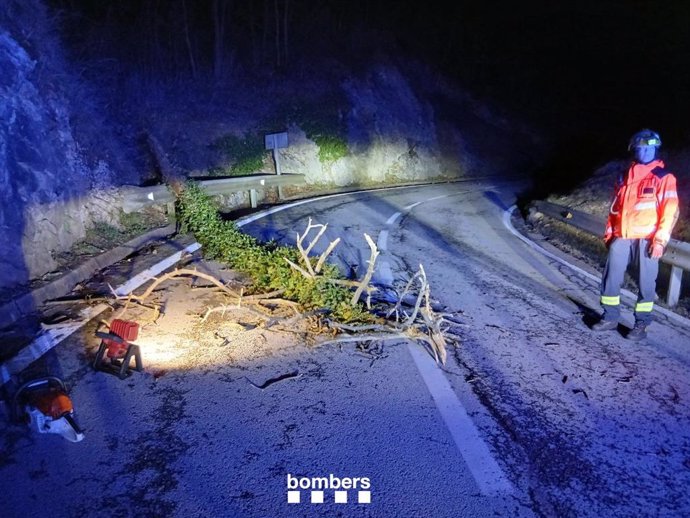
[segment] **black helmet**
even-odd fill
[[[653,146],[658,149],[661,145],[661,140],[659,134],[649,129],[643,129],[632,136],[629,143],[628,150],[630,151],[639,146]]]

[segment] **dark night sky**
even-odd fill
[[[586,0],[574,2],[515,2],[511,9],[505,3],[479,2],[475,6],[456,4],[451,11],[433,10],[429,18],[417,18],[427,27],[423,34],[433,34],[437,26],[439,33],[432,54],[441,54],[437,49],[448,48],[443,66],[479,90],[523,106],[550,123],[576,126],[579,132],[591,124],[595,130],[608,132],[620,127],[626,132],[647,125],[665,129],[671,141],[679,142],[685,135],[685,115],[690,87],[690,32],[686,25],[690,18],[690,4],[601,0],[596,2]]]
[[[246,70],[276,66],[271,47],[276,15],[288,7],[291,65],[326,57],[361,66],[377,48],[397,57],[414,56],[437,66],[482,99],[500,101],[565,138],[593,143],[619,139],[618,146],[635,130],[646,125],[658,129],[669,146],[684,145],[688,135],[685,118],[690,102],[690,31],[685,27],[690,19],[690,3],[608,0],[495,2],[458,0],[448,7],[445,1],[430,0],[415,3],[361,0],[316,2],[304,0],[172,0],[168,2],[149,0],[106,2],[99,0],[52,0],[53,5],[61,8],[74,48],[88,57],[114,57],[123,65],[138,66],[167,64],[169,69],[188,67],[184,35],[190,34],[198,66],[210,65],[213,48],[213,10],[227,5],[226,44]]]

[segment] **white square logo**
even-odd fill
[[[287,500],[289,504],[296,504],[300,503],[300,491],[288,491],[287,494]]]
[[[370,504],[371,502],[371,492],[369,491],[358,491],[358,503],[363,504]]]
[[[311,503],[314,504],[318,503],[320,504],[324,502],[324,492],[322,491],[311,491]]]
[[[347,502],[347,491],[335,491],[334,494],[334,500],[336,504],[346,504]]]

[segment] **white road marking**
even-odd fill
[[[462,405],[447,379],[429,354],[414,343],[408,343],[408,350],[434,401],[458,449],[482,494],[488,496],[514,494],[514,488],[494,458],[487,445],[481,437],[478,430]],[[404,207],[404,211],[410,211],[420,204],[451,196],[447,194],[414,203]],[[377,246],[382,250],[386,250],[388,231],[381,230]],[[401,213],[396,211],[385,223],[390,226],[400,217]],[[380,265],[380,270],[387,269],[387,275],[393,280],[389,264],[383,260]]]
[[[379,234],[377,241],[377,247],[380,251],[384,251],[387,249],[387,245],[388,231],[386,230],[382,230]]]
[[[31,364],[98,315],[110,307],[106,304],[100,304],[96,306],[86,308],[82,312],[80,321],[57,325],[48,329],[32,341],[30,345],[20,350],[18,354],[3,363],[0,373],[0,387],[9,381],[11,377],[25,369]]]
[[[384,286],[392,286],[394,279],[390,265],[387,261],[383,260],[378,263],[374,274],[375,282]]]
[[[420,185],[411,185],[409,186],[393,187],[373,189],[340,193],[302,200],[274,207],[236,220],[235,223],[238,227],[241,227],[272,214],[305,204],[326,199],[371,192],[408,189],[413,188],[418,188]]]
[[[514,488],[494,458],[488,447],[448,381],[429,354],[416,344],[408,343],[408,349],[456,445],[482,494],[488,496],[504,495],[514,493]]]
[[[420,201],[404,207],[404,210],[408,210],[408,211],[417,206],[423,203],[425,203],[452,196],[459,194],[463,194],[472,191],[462,191],[464,192],[453,193],[441,195],[426,199],[427,200]]]
[[[118,296],[123,296],[128,294],[158,274],[167,269],[179,261],[185,253],[192,253],[201,248],[200,244],[195,242],[184,249],[172,255],[133,277],[128,281],[116,289],[115,292]]]
[[[401,216],[403,214],[400,212],[395,212],[391,217],[390,216],[386,222],[386,225],[392,225],[397,219],[397,218]]]
[[[531,247],[550,258],[572,269],[581,275],[595,282],[599,282],[601,279],[576,266],[571,264],[543,248],[536,243],[530,240],[521,234],[515,229],[510,221],[512,214],[517,207],[515,205],[504,211],[502,219],[505,227],[513,234]]]

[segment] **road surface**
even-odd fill
[[[524,243],[513,234],[507,211],[517,196],[512,185],[482,181],[349,194],[299,204],[246,223],[244,229],[258,237],[294,243],[294,235],[312,221],[329,225],[325,240],[343,237],[336,254],[345,272],[363,273],[369,253],[363,234],[371,234],[381,250],[375,281],[397,289],[423,264],[435,299],[448,314],[460,338],[443,369],[438,369],[420,345],[400,342],[360,350],[353,344],[317,347],[249,325],[239,330],[228,322],[190,337],[189,329],[164,326],[165,319],[182,324],[189,309],[200,313],[207,301],[191,298],[182,285],[165,295],[171,299],[158,333],[153,325],[143,331],[142,348],[147,371],[123,381],[91,370],[88,361],[94,349],[93,324],[55,348],[51,358],[68,382],[86,440],[72,444],[56,436],[26,434],[24,427],[1,423],[0,479],[6,489],[2,516],[39,516],[49,507],[59,516],[591,516],[686,516],[690,511],[690,384],[687,377],[690,334],[686,322],[659,315],[645,344],[631,344],[616,332],[595,335],[586,324],[597,307],[597,283]],[[172,367],[156,367],[157,354],[178,355]]]

